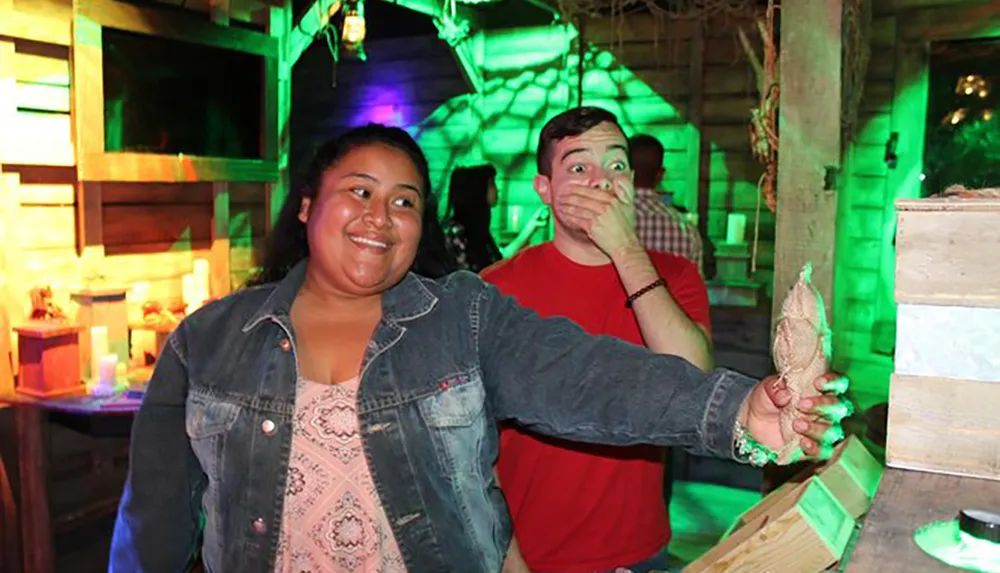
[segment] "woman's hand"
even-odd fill
[[[836,373],[828,373],[816,379],[815,384],[821,395],[803,398],[796,404],[791,404],[791,394],[784,382],[777,376],[770,376],[759,383],[751,392],[740,413],[740,419],[755,440],[773,450],[777,451],[796,438],[805,455],[811,458],[822,458],[827,456],[835,444],[845,437],[839,422],[854,411],[850,402],[839,398],[847,388],[846,378]],[[780,419],[781,411],[793,407],[798,415],[792,426],[798,435],[792,436],[783,435]]]

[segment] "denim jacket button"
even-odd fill
[[[276,426],[274,422],[271,419],[267,419],[262,422],[261,427],[265,435],[271,435],[275,432]]]
[[[253,521],[252,527],[254,531],[259,534],[265,533],[267,529],[266,524],[263,518],[258,518]]]
[[[282,351],[288,352],[291,348],[291,343],[289,339],[285,338],[280,341],[279,346],[280,347]]]

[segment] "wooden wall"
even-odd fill
[[[336,71],[337,85],[333,87],[332,60],[324,44],[318,42],[301,58],[294,71],[292,162],[297,172],[317,142],[345,128],[369,120],[393,123],[409,128],[426,152],[438,195],[446,195],[447,179],[453,167],[490,161],[502,174],[498,183],[501,201],[493,216],[496,232],[508,233],[515,211],[524,219],[541,204],[530,183],[536,173],[535,154],[539,131],[550,117],[577,103],[577,58],[574,38],[559,27],[489,30],[476,39],[479,72],[484,80],[484,92],[472,94],[449,47],[437,38],[424,37],[368,42],[369,62],[343,62]],[[737,25],[749,26],[749,20],[719,19],[706,23],[655,19],[639,16],[590,22],[583,36],[591,48],[585,58],[582,103],[602,106],[616,113],[629,133],[648,132],[665,143],[666,188],[691,211],[701,210],[703,223],[713,241],[725,237],[726,214],[741,211],[753,222],[757,180],[762,170],[750,155],[746,124],[751,108],[757,105],[756,81],[735,36]],[[762,211],[758,279],[769,284],[773,262],[773,214]]]
[[[0,162],[2,166],[6,229],[4,276],[10,293],[7,309],[16,325],[29,307],[27,292],[33,287],[45,284],[53,286],[57,301],[71,312],[68,290],[102,274],[108,282],[129,286],[137,281],[151,282],[151,297],[167,303],[181,296],[181,276],[191,271],[194,258],[210,258],[213,220],[213,185],[209,183],[162,184],[130,183],[101,183],[101,228],[106,257],[96,270],[79,257],[77,226],[77,181],[71,124],[69,47],[19,39],[0,37],[0,83],[12,97],[0,97]],[[253,246],[259,246],[264,233],[264,184],[229,184],[227,190],[230,202],[230,273],[233,285],[238,285],[253,267]],[[17,11],[53,21],[71,17],[70,0],[48,0],[37,2],[14,2]]]
[[[894,301],[895,229],[896,213],[894,201],[908,192],[898,187],[899,175],[885,160],[886,146],[893,132],[909,132],[912,120],[896,103],[911,87],[906,80],[897,83],[900,54],[898,50],[902,21],[921,10],[938,7],[987,5],[996,3],[956,0],[873,0],[874,13],[871,28],[872,51],[861,103],[858,135],[845,152],[844,178],[838,209],[838,236],[835,281],[835,367],[852,377],[852,390],[863,407],[886,400],[895,347],[896,306]]]

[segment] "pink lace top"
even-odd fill
[[[303,380],[298,383],[288,480],[275,571],[280,573],[405,573],[406,569],[373,482],[362,447],[356,404],[359,378],[335,385],[325,385]]]

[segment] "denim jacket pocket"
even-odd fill
[[[486,396],[485,389],[479,377],[463,376],[442,381],[439,385],[442,390],[419,401],[419,408],[422,416],[429,427],[436,428],[467,427],[471,425],[483,415]]]
[[[222,532],[223,514],[228,508],[223,507],[220,486],[225,478],[226,446],[229,431],[234,427],[242,409],[236,404],[226,402],[220,397],[191,392],[186,400],[185,424],[191,447],[197,458],[207,479],[207,483],[202,500],[205,521],[202,551],[206,563],[222,563],[225,545]]]
[[[219,399],[192,393],[188,397],[186,404],[185,424],[188,437],[192,440],[200,440],[210,438],[228,431],[235,424],[241,409],[238,405],[226,402]]]

